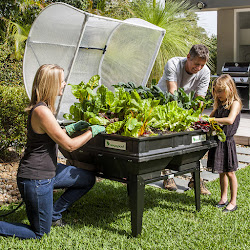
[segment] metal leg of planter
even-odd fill
[[[196,169],[195,167],[194,176],[194,184],[195,198],[196,210],[199,211],[200,209],[200,163],[198,160],[197,165]]]
[[[131,219],[132,235],[136,237],[137,235],[141,233],[142,229],[142,221],[144,206],[144,199],[145,183],[142,177],[137,175],[138,176],[131,176],[129,179],[128,183],[129,187],[128,186],[129,194],[129,200],[131,212]]]

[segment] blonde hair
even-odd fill
[[[214,109],[217,109],[220,105],[224,105],[224,106],[226,109],[230,109],[234,101],[238,101],[240,103],[241,109],[242,107],[242,102],[237,92],[236,86],[233,80],[229,74],[223,74],[216,79],[215,79],[213,83],[212,94],[214,98]],[[220,90],[226,91],[225,92],[227,97],[225,102],[222,103],[217,96],[215,92],[215,87],[216,87]]]
[[[33,83],[32,90],[31,99],[29,105],[26,109],[26,111],[30,111],[34,105],[35,105],[40,102],[42,102],[46,103],[48,107],[52,112],[53,113],[55,113],[55,103],[61,86],[61,82],[63,81],[62,77],[62,73],[64,70],[60,66],[53,64],[45,64],[41,66],[40,66],[36,73]]]

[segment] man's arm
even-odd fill
[[[174,94],[174,91],[177,91],[177,82],[173,81],[170,81],[166,80],[166,83],[168,91],[169,92],[172,94]]]
[[[205,98],[209,85],[210,81],[210,71],[206,65],[203,69],[204,72],[200,80],[200,82],[197,89],[195,96],[195,97],[200,96],[204,98]],[[203,106],[203,102],[201,102],[201,106]]]
[[[165,92],[166,91],[172,94],[174,94],[174,91],[178,89],[177,80],[179,78],[178,73],[178,64],[179,60],[175,58],[171,58],[165,65],[163,74],[158,84],[161,89]]]

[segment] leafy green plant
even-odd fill
[[[225,142],[226,140],[226,136],[222,128],[216,121],[212,121],[208,122],[209,118],[209,116],[207,115],[203,115],[200,119],[200,120],[194,123],[193,126],[196,129],[201,129],[205,132],[207,132],[209,136],[217,136],[218,138],[221,142]]]
[[[122,135],[135,137],[142,136],[145,132],[149,130],[149,126],[153,119],[155,115],[154,111],[160,101],[158,100],[154,100],[149,98],[147,99],[141,99],[140,95],[139,95],[135,89],[131,93],[131,99],[126,110],[125,116],[125,119],[127,119],[127,121],[124,126],[124,131]],[[127,118],[126,116],[127,114],[128,116]]]
[[[172,94],[168,92],[164,93],[158,86],[152,85],[150,88],[141,86],[137,87],[136,86],[133,82],[123,83],[124,82],[120,82],[116,85],[112,85],[116,88],[123,87],[126,91],[130,93],[134,90],[136,90],[141,97],[141,98],[145,99],[149,98],[156,99],[160,100],[160,105],[165,104],[171,101],[177,101],[179,107],[186,109],[190,109],[193,108],[197,110],[201,105],[200,106],[201,101],[203,103],[202,110],[203,111],[205,107],[209,107],[212,105],[213,101],[212,99],[204,98],[200,96],[195,97],[195,93],[196,92],[192,91],[188,94],[185,92],[183,88],[180,88]]]
[[[24,146],[26,142],[26,127],[27,115],[24,110],[28,103],[28,98],[25,91],[24,87],[17,86],[13,87],[7,86],[0,86],[0,108],[1,112],[0,121],[0,158],[5,159],[8,155],[8,148],[13,147],[17,153],[21,154],[21,151]]]
[[[155,110],[157,119],[152,125],[152,126],[161,130],[168,129],[168,130],[177,132],[184,131],[190,128],[191,124],[199,120],[200,110],[196,110],[196,111],[192,109],[187,110],[182,108],[178,106],[177,101],[172,101],[165,104],[167,105],[161,106],[157,106],[156,111]]]
[[[98,87],[98,82],[100,78],[98,75],[92,76],[88,83],[81,82],[79,85],[71,85],[73,94],[79,101],[79,103],[74,103],[70,108],[70,114],[64,114],[64,118],[71,120],[77,121],[82,119],[88,121],[93,124],[106,125],[111,122],[113,118],[123,118],[124,114],[124,109],[130,97],[128,93],[123,89],[117,89],[114,93],[110,91],[103,85],[98,88],[96,92],[93,90]]]
[[[120,82],[116,85],[111,85],[115,88],[119,88],[121,87],[125,89],[125,91],[129,92],[130,94],[135,89],[140,96],[140,97],[144,99],[151,98],[160,100],[160,104],[164,104],[166,101],[166,95],[159,87],[154,85],[155,86],[150,87],[150,88],[143,86],[136,87],[136,85],[132,82],[125,83],[121,82]]]
[[[14,53],[14,49],[9,47],[5,44],[0,44],[0,73],[1,71],[0,78],[0,85],[1,85],[8,86],[6,85],[12,86],[17,85],[21,85],[23,84],[22,65],[22,61],[18,61],[13,58],[12,55]]]
[[[155,88],[151,88],[156,91],[152,93],[147,88],[144,93],[139,91],[138,90],[133,83],[128,83],[128,87],[124,88],[116,85],[114,93],[110,91],[104,86],[97,87],[100,76],[96,75],[91,78],[89,82],[85,84],[82,82],[78,85],[72,85],[72,94],[80,101],[70,107],[70,114],[64,114],[64,118],[77,121],[82,119],[92,124],[105,125],[107,133],[117,133],[126,136],[138,137],[148,135],[154,135],[160,131],[175,131],[177,132],[186,130],[190,128],[192,122],[199,120],[199,116],[201,112],[201,108],[193,109],[185,109],[178,104],[178,101],[170,101],[165,104],[160,104],[162,100],[156,99],[156,93],[162,93],[161,91]],[[188,101],[182,92],[180,95],[184,101]],[[150,94],[151,98],[144,98]],[[176,99],[177,97],[178,92],[176,92]],[[189,105],[193,104],[191,101]]]

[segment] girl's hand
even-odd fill
[[[238,114],[240,113],[241,109],[240,103],[238,101],[234,101],[230,109],[230,113],[229,113],[228,117],[218,118],[216,118],[216,122],[223,125],[232,125],[234,122]]]
[[[210,117],[206,115],[204,115],[200,118],[203,120],[210,123],[211,122],[215,120],[215,117]]]

